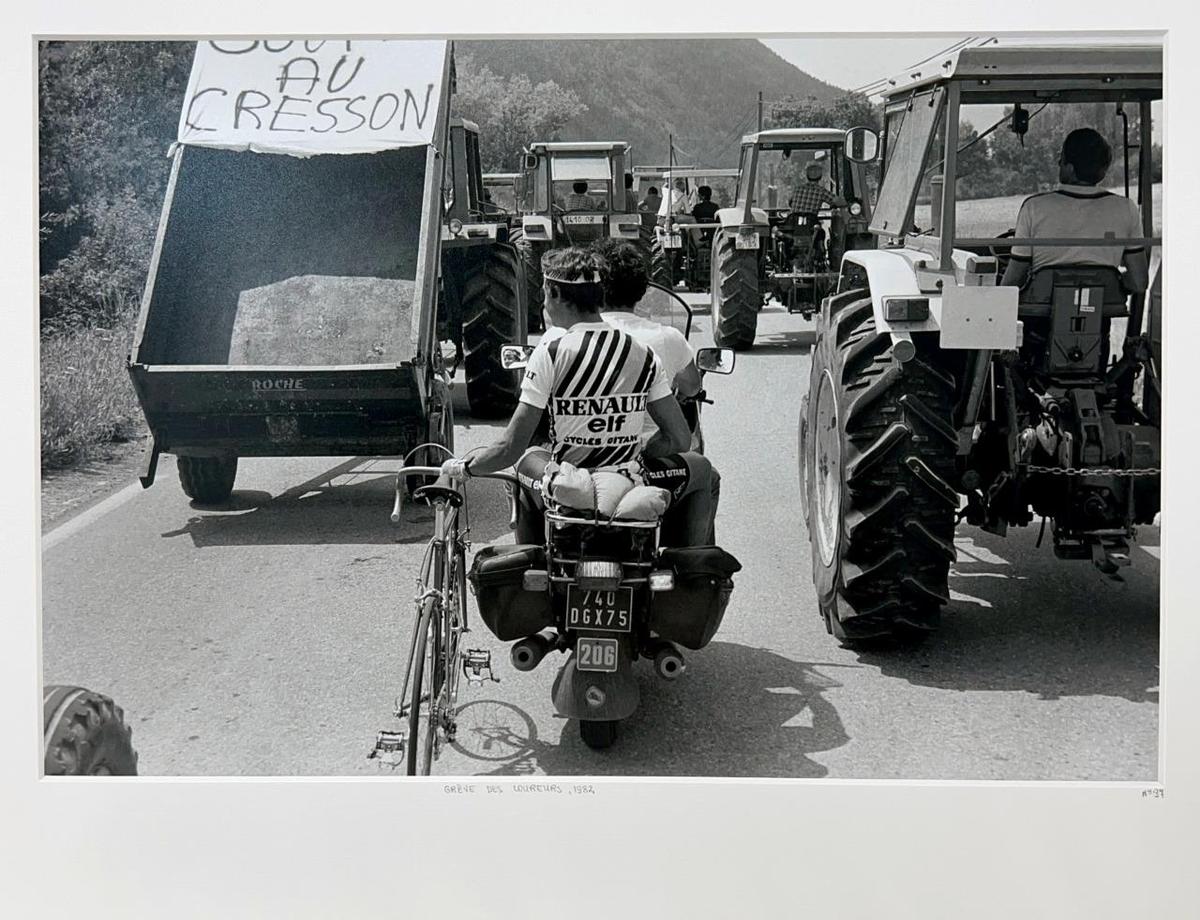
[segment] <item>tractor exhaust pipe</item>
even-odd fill
[[[686,668],[684,658],[678,649],[672,644],[668,642],[662,642],[656,649],[653,659],[655,672],[661,678],[668,680],[674,680],[681,676]]]
[[[541,633],[530,636],[516,642],[511,649],[511,659],[514,667],[519,671],[527,672],[535,669],[545,656],[555,645],[556,636]]]

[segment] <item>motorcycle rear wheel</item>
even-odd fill
[[[585,745],[594,750],[605,749],[612,746],[617,736],[619,722],[614,720],[579,720],[580,736]]]

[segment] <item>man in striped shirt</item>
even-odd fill
[[[575,247],[547,252],[542,260],[546,313],[551,324],[568,330],[560,338],[540,343],[529,359],[517,409],[499,441],[464,460],[446,461],[442,471],[461,480],[474,472],[496,472],[520,460],[518,475],[539,482],[542,470],[551,459],[591,469],[623,467],[649,484],[666,488],[682,518],[680,544],[703,545],[711,542],[713,512],[710,463],[701,455],[687,452],[691,434],[671,388],[671,383],[653,351],[630,334],[605,323],[599,314],[604,302],[603,259],[589,250]],[[528,504],[522,505],[517,537],[523,542],[541,542],[540,528],[531,525]],[[550,449],[528,451],[543,412],[550,417]],[[640,436],[647,413],[659,429],[643,449]]]

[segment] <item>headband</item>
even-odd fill
[[[549,271],[543,271],[543,276],[544,280],[552,281],[559,284],[598,284],[602,283],[598,270],[592,269],[588,276],[571,279],[555,274],[553,270]]]

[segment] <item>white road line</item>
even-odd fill
[[[79,532],[105,515],[131,500],[144,491],[140,483],[136,481],[42,536],[42,549],[43,553],[69,537]]]

